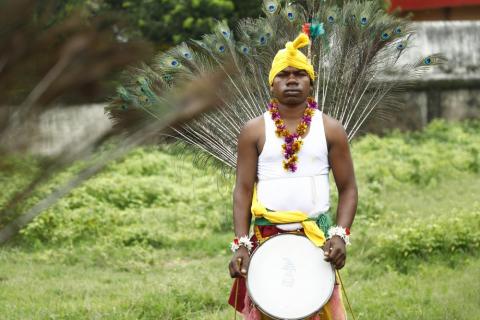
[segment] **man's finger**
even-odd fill
[[[331,248],[330,246],[328,257],[326,260],[327,261],[335,264],[335,262],[338,258],[339,252],[340,249],[333,246]]]
[[[231,261],[229,265],[230,273],[230,274],[232,278],[236,278],[241,276],[240,269],[241,258],[237,258],[237,260],[235,261]]]
[[[331,243],[329,240],[325,243],[323,251],[324,250],[325,259],[326,261],[330,261],[330,257],[332,246],[331,248]]]
[[[242,259],[240,263],[241,267],[240,271],[243,276],[246,276],[248,269],[249,263],[249,259]]]
[[[241,274],[245,274],[246,273],[245,269],[243,265],[244,259],[240,258],[237,258],[236,263],[238,267],[239,271]]]
[[[345,258],[341,260],[337,265],[336,269],[342,269],[344,267],[346,259],[345,261]]]
[[[232,262],[230,262],[229,265],[229,272],[231,277],[234,278],[235,276],[235,272]]]
[[[342,253],[337,254],[335,257],[332,257],[332,262],[335,267],[335,268],[339,269],[338,268],[342,262],[343,258],[344,257]]]

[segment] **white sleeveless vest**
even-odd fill
[[[321,111],[317,110],[312,119],[309,132],[303,139],[303,144],[298,154],[297,170],[293,172],[286,171],[282,164],[283,158],[282,145],[285,139],[275,136],[275,125],[268,111],[264,113],[265,131],[265,143],[261,153],[258,158],[257,177],[257,198],[267,208],[274,211],[285,210],[299,210],[306,213],[311,217],[316,217],[321,212],[326,212],[330,208],[329,193],[329,173],[328,152]],[[302,227],[299,223],[279,225],[278,228],[285,230],[294,230]]]

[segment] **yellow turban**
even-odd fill
[[[305,70],[313,81],[315,77],[313,67],[304,54],[298,49],[308,45],[309,43],[309,38],[305,33],[301,33],[293,42],[287,42],[284,49],[279,50],[273,60],[271,69],[269,75],[269,82],[272,86],[273,80],[278,73],[284,69],[290,66],[298,69]]]

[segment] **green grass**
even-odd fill
[[[479,300],[480,296],[480,289],[477,284],[480,277],[480,259],[457,256],[459,262],[454,268],[447,266],[441,261],[433,263],[423,263],[421,260],[417,262],[418,266],[417,270],[408,274],[399,273],[391,270],[374,277],[366,279],[359,278],[348,269],[344,280],[347,284],[347,292],[350,297],[352,305],[358,319],[423,319],[427,320],[434,319],[476,319],[480,314]]]
[[[217,184],[215,172],[192,166],[189,156],[179,161],[173,150],[139,149],[81,187],[39,217],[10,244],[0,249],[0,319],[232,319],[234,311],[226,303],[231,283],[227,268],[231,255],[226,247],[232,236],[230,211],[231,201],[229,182]],[[424,132],[404,135],[397,133],[381,139],[369,136],[355,143],[353,148],[361,201],[352,236],[353,245],[348,248],[347,264],[341,273],[357,319],[480,319],[480,260],[479,249],[480,177],[476,155],[479,148],[477,124],[455,124],[435,123]],[[35,170],[35,162],[30,158],[16,166],[17,159],[3,162],[9,174],[0,174],[6,192],[0,203]],[[452,148],[446,156],[443,150],[460,143],[456,153]],[[41,192],[51,188],[46,184]]]

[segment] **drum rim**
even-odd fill
[[[281,318],[277,318],[267,312],[262,308],[259,305],[255,300],[250,294],[250,290],[249,285],[248,276],[250,268],[250,263],[247,272],[247,277],[246,281],[247,293],[253,302],[256,307],[266,315],[276,320],[301,320],[314,315],[322,309],[326,305],[333,294],[333,292],[335,285],[335,271],[332,264],[330,264],[334,278],[333,284],[331,290],[325,303],[321,305],[318,309],[311,313],[307,315],[303,316],[299,318],[291,318],[287,319]],[[306,238],[310,241],[305,235],[301,234],[286,232],[288,233],[282,233],[271,236],[261,244],[258,245],[255,249],[250,255],[250,259],[252,258],[258,249],[262,246],[268,241],[276,237],[287,236],[297,236],[301,237]]]

